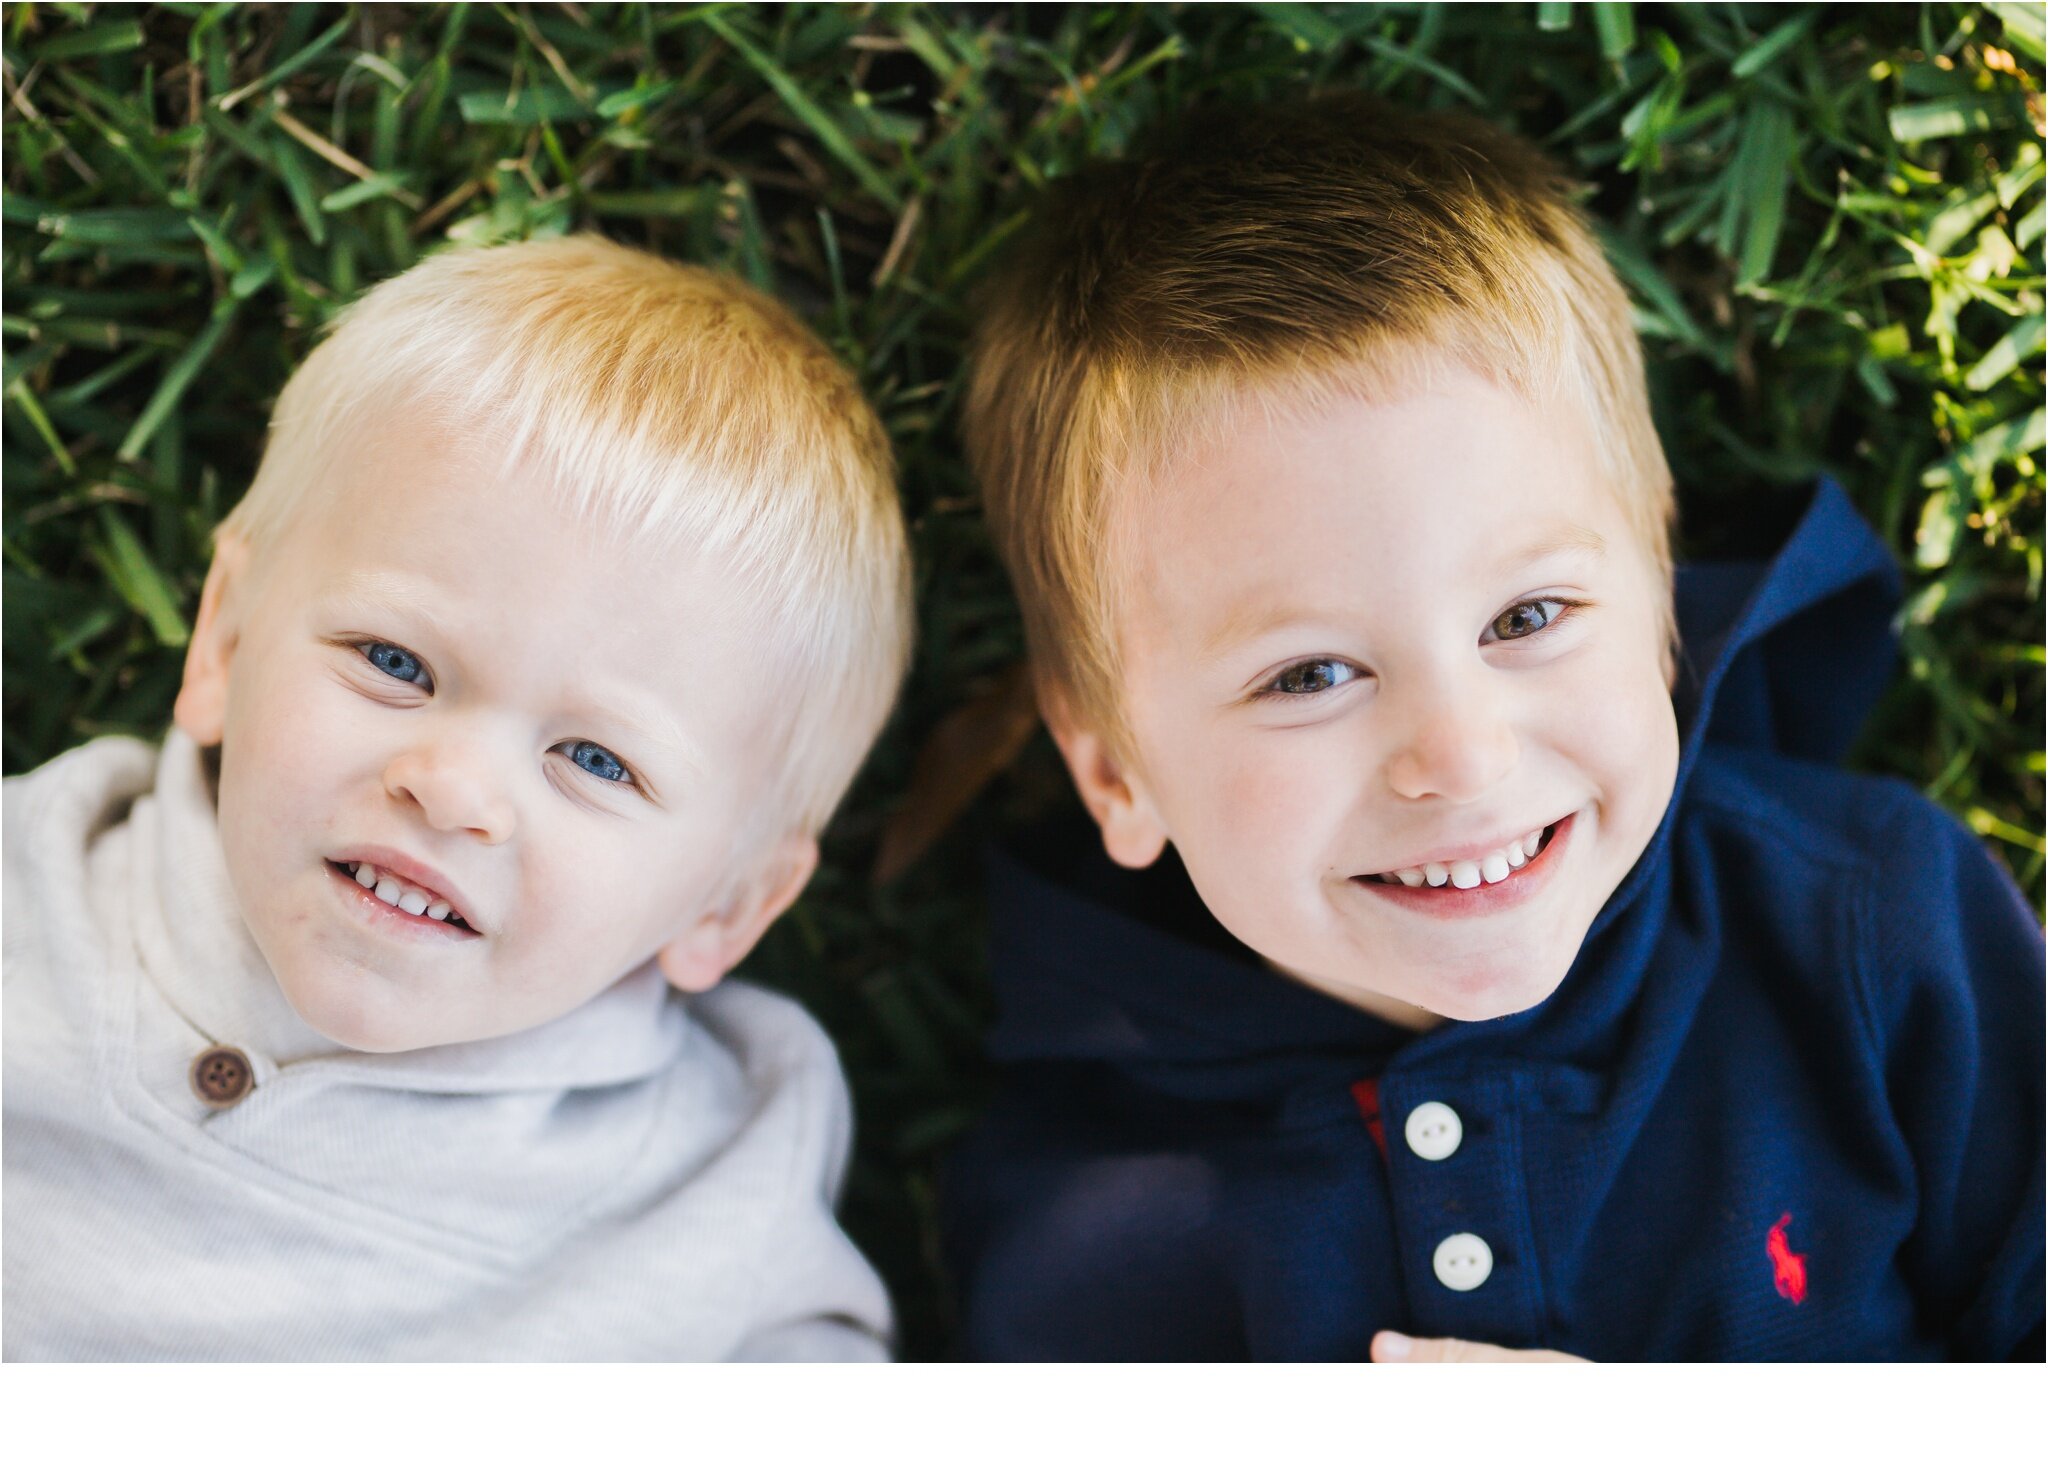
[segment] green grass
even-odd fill
[[[976,840],[1064,796],[1042,738],[908,874],[876,889],[866,873],[919,746],[944,714],[993,684],[1021,652],[1017,621],[984,535],[953,436],[966,294],[1045,180],[1194,100],[1357,85],[1424,107],[1472,107],[1544,143],[1580,173],[1641,314],[1660,424],[1679,476],[1688,553],[1758,552],[1786,527],[1814,473],[1835,471],[1907,566],[1906,671],[1863,742],[1858,762],[1909,777],[1970,822],[2039,903],[2042,891],[2043,30],[2038,5],[854,6],[18,6],[5,10],[4,761],[15,773],[104,731],[158,732],[166,722],[213,525],[250,479],[270,402],[323,321],[357,292],[442,245],[585,229],[736,271],[793,301],[857,370],[895,438],[918,559],[922,649],[899,713],[829,840],[825,870],[750,968],[809,1001],[839,1039],[856,1089],[861,1135],[847,1218],[899,1297],[911,1356],[944,1355],[953,1324],[931,1226],[932,1160],[974,1114],[988,1009],[972,854]]]

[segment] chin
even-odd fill
[[[409,1023],[382,1004],[366,1003],[360,997],[366,977],[349,982],[331,980],[307,981],[289,979],[280,974],[279,981],[284,997],[301,1019],[323,1037],[357,1051],[376,1053],[404,1052],[431,1045],[420,1040],[416,1023]]]
[[[1532,980],[1527,972],[1484,973],[1433,983],[1421,995],[1406,999],[1446,1019],[1463,1022],[1477,1022],[1506,1017],[1534,1008],[1550,998],[1561,984],[1565,973],[1561,971]]]

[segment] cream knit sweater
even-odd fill
[[[102,738],[4,786],[4,1354],[7,1359],[883,1359],[891,1319],[883,1287],[832,1217],[850,1138],[847,1094],[829,1041],[795,1003],[736,981],[686,1001],[646,967],[552,1024],[503,1038],[399,1054],[356,1053],[320,1037],[289,1008],[242,924],[232,897],[199,751],[174,731],[160,756],[134,739]],[[221,1042],[246,1053],[256,1084],[235,1106],[215,1112],[195,1097],[188,1075],[195,1056]]]

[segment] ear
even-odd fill
[[[816,840],[808,835],[793,834],[785,838],[769,858],[761,874],[720,910],[706,914],[688,931],[658,950],[657,962],[670,984],[683,992],[707,992],[745,957],[768,927],[794,902],[815,870],[819,855]]]
[[[235,610],[236,593],[244,581],[249,555],[246,543],[237,536],[223,535],[218,538],[189,642],[181,686],[174,705],[174,723],[201,747],[216,747],[223,741],[230,663],[238,642],[239,625]]]
[[[1105,850],[1118,864],[1135,869],[1147,867],[1159,858],[1169,838],[1167,829],[1139,775],[1102,734],[1079,724],[1058,692],[1048,691],[1040,697],[1046,723],[1064,758],[1083,801],[1100,828]]]

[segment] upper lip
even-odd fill
[[[333,857],[336,863],[347,865],[367,862],[379,870],[440,896],[475,930],[479,927],[476,911],[468,896],[443,874],[432,866],[389,847],[373,845],[352,846]]]
[[[1419,858],[1379,867],[1368,873],[1381,874],[1403,869],[1417,869],[1432,863],[1446,866],[1461,861],[1477,862],[1487,855],[1504,848],[1507,843],[1518,840],[1531,833],[1545,829],[1562,820],[1558,819],[1516,826],[1510,831],[1491,839],[1445,847]]]

